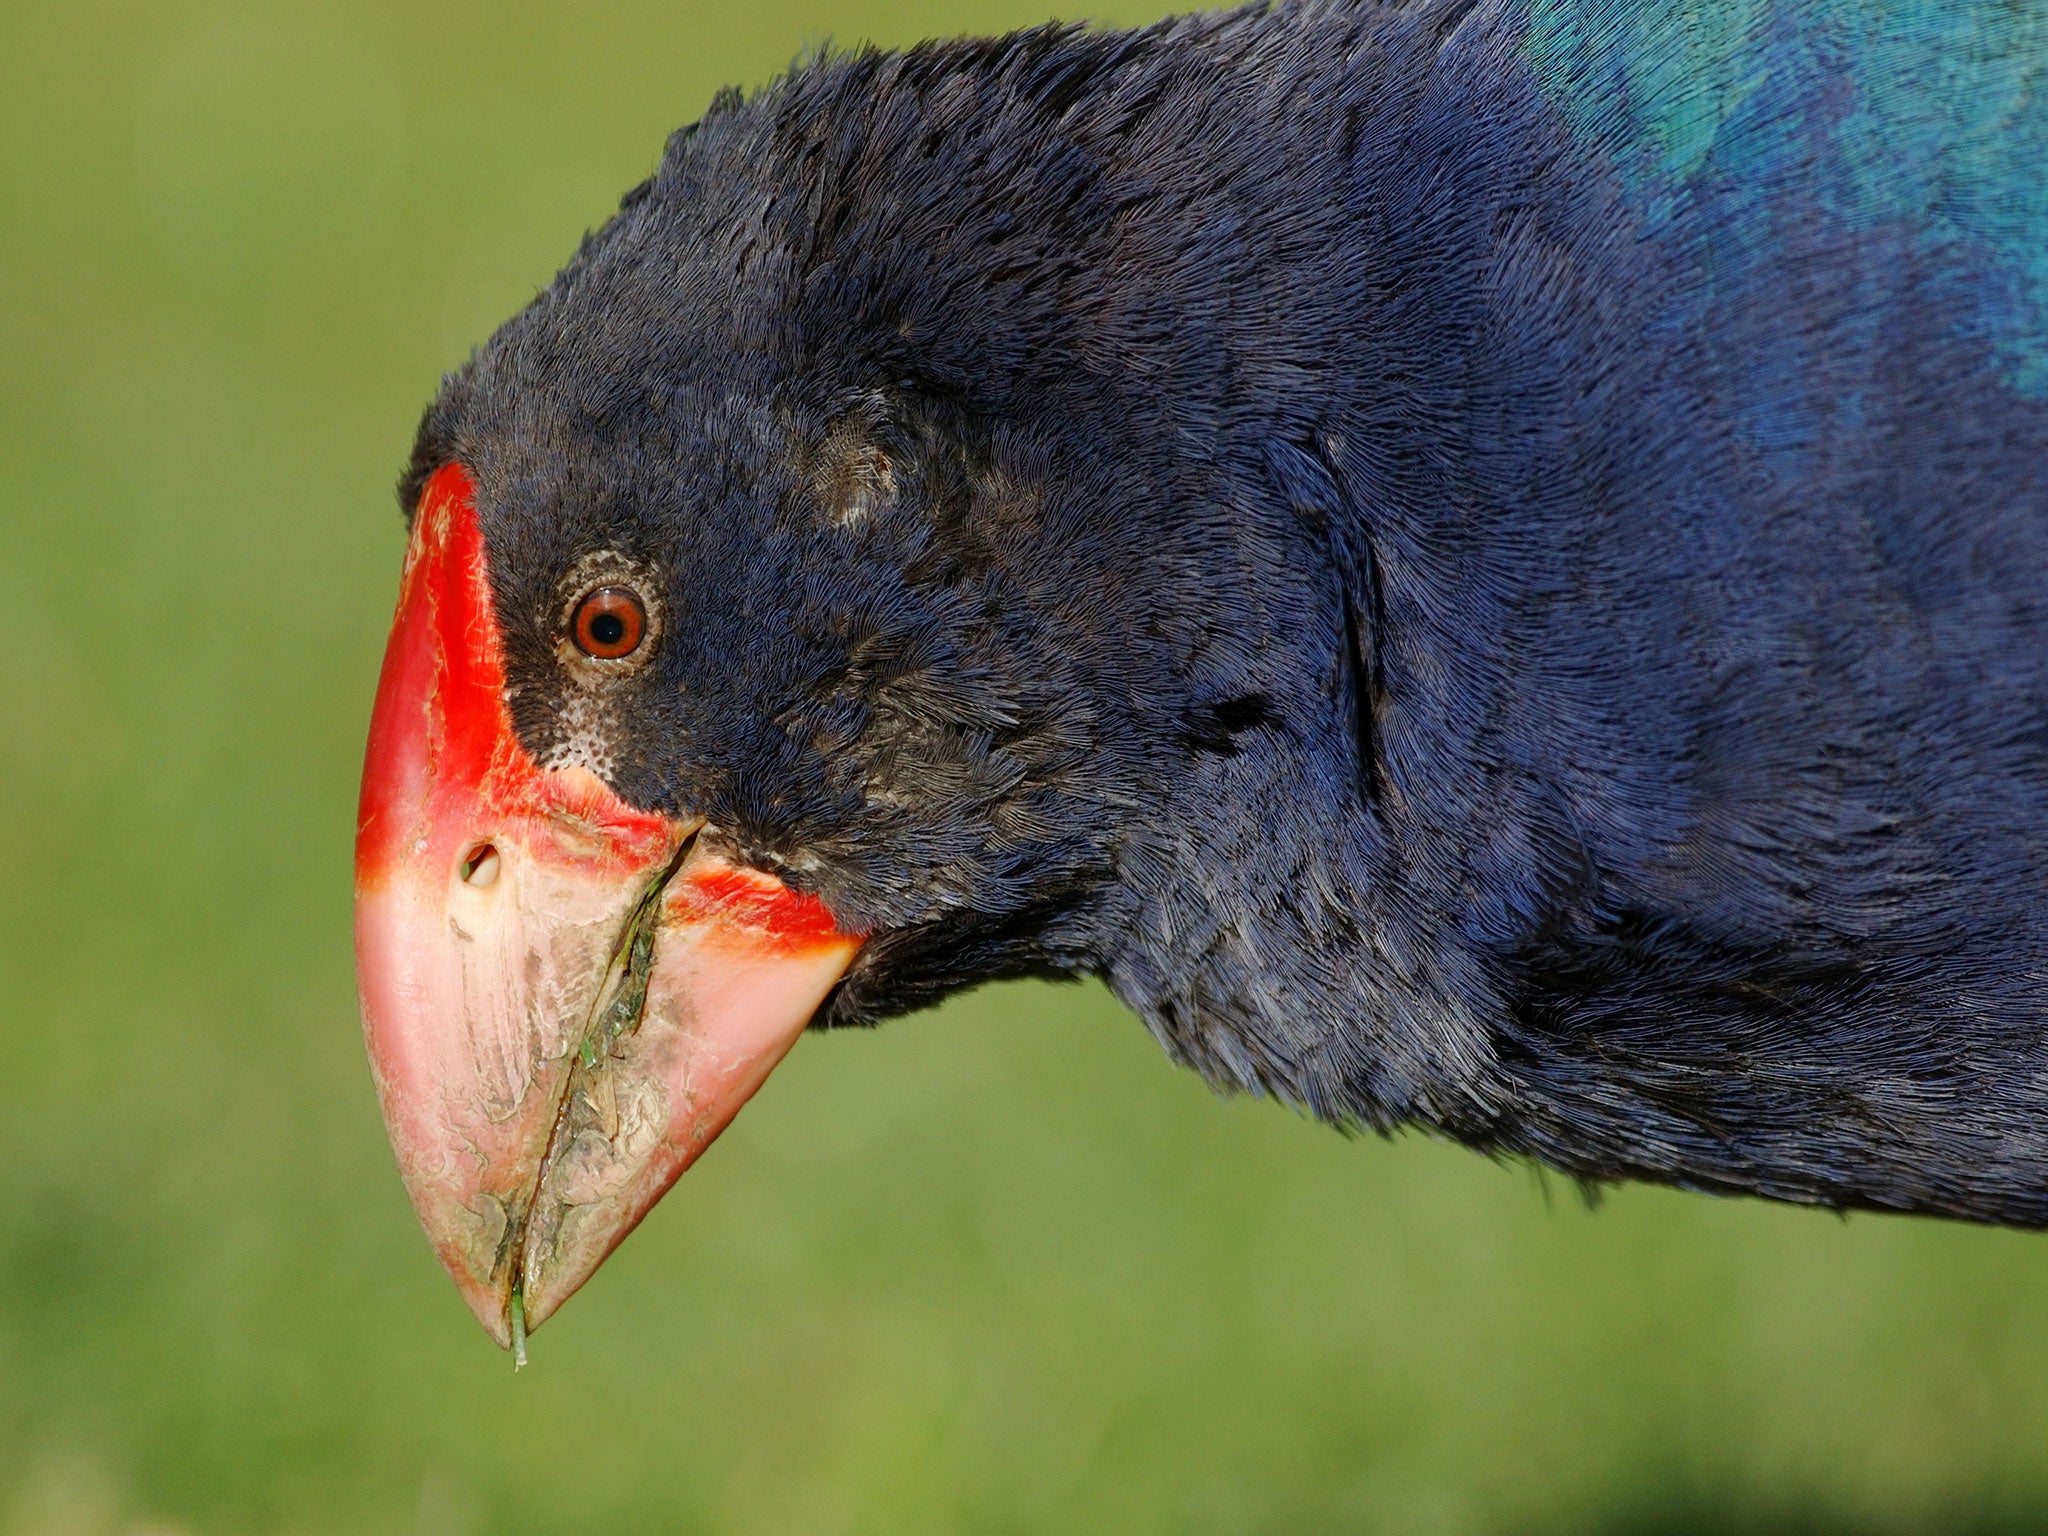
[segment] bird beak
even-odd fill
[[[477,1317],[502,1346],[514,1347],[576,1290],[749,1098],[799,1035],[859,949],[820,902],[708,851],[698,823],[631,807],[586,768],[541,768],[518,743],[505,699],[503,657],[470,477],[452,465],[429,480],[416,515],[367,745],[356,849],[355,945],[365,1038],[389,1134],[412,1202],[440,1258]]]

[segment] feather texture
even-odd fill
[[[755,98],[723,97],[542,296],[449,381],[423,426],[408,489],[449,458],[471,465],[493,557],[517,727],[539,754],[564,736],[551,630],[564,571],[608,548],[663,572],[664,652],[606,717],[605,773],[629,800],[703,814],[736,855],[774,869],[874,936],[824,1020],[863,1023],[1000,975],[1101,973],[1169,1048],[1222,1086],[1279,1094],[1339,1123],[1425,1126],[1578,1173],[2033,1224],[2048,1222],[2048,161],[2048,4],[1456,0],[1384,5],[1311,0],[1104,34],[1066,29],[813,60]]]

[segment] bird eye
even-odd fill
[[[639,596],[628,587],[605,586],[594,589],[579,600],[573,612],[571,627],[575,645],[586,654],[596,659],[615,660],[629,656],[641,645],[647,626],[646,610]]]

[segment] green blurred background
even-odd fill
[[[1098,989],[1001,988],[874,1034],[807,1040],[735,1128],[538,1343],[520,1378],[471,1322],[416,1230],[386,1152],[357,1037],[349,943],[349,849],[358,754],[402,546],[390,487],[435,379],[535,290],[722,82],[760,83],[813,43],[1000,28],[1041,19],[1040,0],[914,6],[882,0],[492,7],[435,0],[320,7],[10,0],[0,7],[0,1399],[0,1533],[421,1532],[1832,1532],[2048,1530],[2048,1239],[1907,1220],[1852,1219],[1628,1188],[1590,1212],[1568,1188],[1420,1140],[1347,1142],[1270,1105],[1215,1102]],[[1096,19],[1147,19],[1133,0]]]

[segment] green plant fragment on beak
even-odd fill
[[[617,1040],[637,1028],[644,1013],[662,898],[667,886],[696,841],[693,836],[685,841],[670,862],[652,881],[628,917],[599,996],[604,1000],[596,1007],[579,1049],[581,1066],[592,1069]]]

